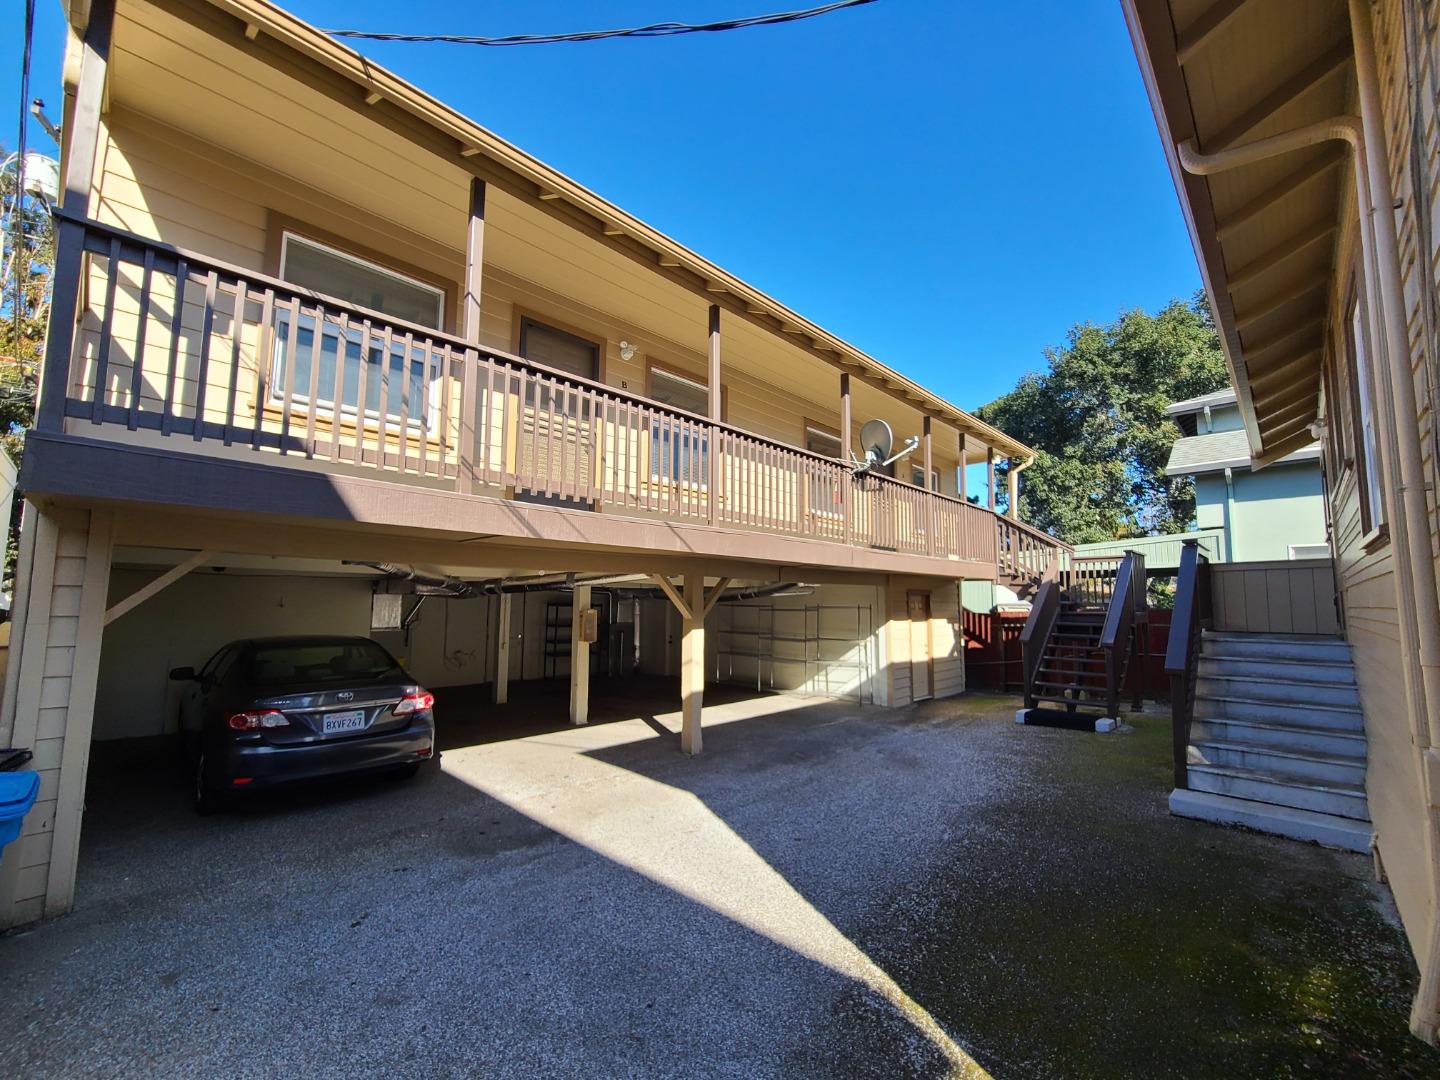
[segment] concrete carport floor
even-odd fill
[[[1110,737],[1013,725],[1013,699],[964,697],[901,710],[717,691],[707,700],[707,754],[681,756],[672,683],[638,684],[625,710],[614,694],[583,729],[545,720],[519,695],[506,716],[457,694],[439,706],[444,755],[411,783],[351,784],[294,794],[220,819],[189,815],[182,786],[144,775],[96,773],[75,913],[0,941],[7,1007],[0,1076],[982,1076],[967,1051],[1001,1077],[1283,1075],[1432,1075],[1440,1059],[1404,1031],[1413,975],[1397,930],[1381,916],[1365,858],[1167,817],[1168,717],[1138,717],[1134,732]]]

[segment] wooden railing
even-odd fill
[[[1129,658],[1139,652],[1140,637],[1147,605],[1147,581],[1144,556],[1136,552],[1127,552],[1115,572],[1100,643],[1105,658],[1108,716],[1118,717],[1120,699]],[[1143,678],[1137,686],[1134,704],[1139,707],[1143,693]]]
[[[1062,575],[1065,585],[1066,598],[1080,608],[1104,608],[1108,606],[1120,580],[1119,574],[1128,556],[1104,556],[1072,557],[1068,559],[1069,567]]]
[[[1025,708],[1034,709],[1038,703],[1035,697],[1035,685],[1039,670],[1061,609],[1061,584],[1054,580],[1047,580],[1040,585],[1020,637]]]
[[[272,463],[316,463],[428,487],[787,535],[938,558],[982,561],[1010,579],[1038,579],[1066,546],[1045,534],[974,505],[874,474],[858,474],[840,462],[418,325],[59,211],[55,293],[37,429],[107,435],[120,429],[170,436],[190,446],[248,448]]]
[[[1166,653],[1165,670],[1169,679],[1172,717],[1172,765],[1175,788],[1188,788],[1188,750],[1193,719],[1201,635],[1202,629],[1210,624],[1212,592],[1209,561],[1194,541],[1189,541],[1182,551],[1176,582],[1175,602]]]

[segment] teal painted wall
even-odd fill
[[[1237,406],[1222,406],[1217,408],[1212,406],[1211,413],[1211,422],[1208,432],[1221,432],[1241,429],[1244,424]],[[1203,412],[1197,417],[1200,433],[1206,432]]]
[[[1325,544],[1325,534],[1322,485],[1319,462],[1306,462],[1293,465],[1274,466],[1255,472],[1243,468],[1234,470],[1234,502],[1230,509],[1230,521],[1226,521],[1226,483],[1222,472],[1196,476],[1196,523],[1199,528],[1229,527],[1229,561],[1260,561],[1289,559],[1291,545]]]

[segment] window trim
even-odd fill
[[[707,393],[708,403],[708,374],[698,374],[691,370],[655,358],[647,354],[645,358],[645,385],[644,396],[652,400],[656,400],[653,387],[654,373],[658,371],[664,374],[704,388]],[[722,378],[720,385],[721,411],[720,422],[728,422],[728,386]],[[702,410],[699,415],[706,416],[708,411]]]
[[[286,260],[292,240],[317,249],[338,259],[355,264],[367,270],[433,294],[437,301],[437,319],[434,328],[437,332],[445,332],[447,297],[445,290],[421,278],[413,276],[307,235],[297,230],[286,227],[281,231],[277,277],[289,281],[285,274]],[[398,320],[402,316],[392,316]]]
[[[590,381],[599,384],[607,384],[609,342],[606,337],[595,332],[552,317],[546,313],[517,304],[512,304],[510,350],[516,356],[524,358],[521,349],[525,324],[537,325],[542,328],[569,335],[581,341],[591,343],[596,349],[596,370]],[[540,363],[531,359],[530,363]]]
[[[1388,509],[1385,503],[1382,450],[1377,407],[1374,397],[1374,373],[1370,363],[1373,353],[1367,337],[1367,306],[1359,288],[1360,274],[1355,272],[1348,290],[1342,329],[1349,377],[1348,382],[1351,402],[1350,431],[1362,529],[1361,548],[1368,552],[1383,545],[1388,539]],[[1374,436],[1374,462],[1370,460],[1370,446],[1365,433],[1365,413],[1367,406],[1371,420],[1371,429]],[[1379,506],[1379,516],[1370,501],[1372,479]],[[1365,367],[1363,388],[1361,369]]]
[[[441,330],[453,335],[459,333],[458,300],[460,286],[459,281],[408,262],[392,258],[389,254],[354,241],[349,236],[336,233],[268,208],[265,243],[265,269],[272,277],[282,278],[282,246],[285,233],[293,233],[306,240],[327,246],[355,258],[372,263],[402,277],[412,279],[440,291],[444,297]],[[373,217],[368,220],[377,236],[386,230],[387,222]]]
[[[844,451],[844,442],[839,427],[827,424],[802,416],[800,446],[813,454],[817,451],[810,450],[808,445],[809,441],[808,434],[811,430],[834,438],[838,444],[837,449],[836,461],[842,461],[841,455]]]

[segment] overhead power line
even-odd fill
[[[496,47],[572,42],[583,42],[622,38],[651,38],[726,31],[795,22],[875,2],[877,0],[838,0],[815,8],[698,24],[670,22],[630,28],[563,33],[514,35],[493,37],[443,34],[421,34],[367,31],[352,29],[329,29],[324,32],[336,37],[398,42],[435,42]]]

